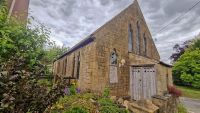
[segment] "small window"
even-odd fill
[[[140,28],[139,21],[137,21],[137,25],[136,38],[136,53],[139,54],[140,54]]]
[[[129,24],[128,31],[128,51],[131,52],[133,51],[133,31],[131,25],[132,24]]]

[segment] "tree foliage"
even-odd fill
[[[190,42],[191,43],[190,39],[189,41],[185,41],[184,43],[180,45],[181,44],[175,44],[173,48],[173,50],[176,52],[172,53],[172,55],[170,57],[171,61],[173,62],[177,61],[180,57],[180,56],[184,54],[186,50],[189,46]]]
[[[200,78],[199,80],[200,68],[200,34],[193,39],[189,41],[186,41],[182,46],[178,45],[176,45],[173,47],[177,49],[174,50],[177,50],[175,54],[174,52],[171,57],[171,58],[174,62],[173,73],[174,82],[175,84],[191,86],[196,88],[200,88]]]
[[[64,46],[61,47],[54,44],[52,45],[45,50],[45,54],[43,60],[44,63],[47,64],[51,64],[55,59],[56,61],[56,57],[57,58],[61,55],[65,53],[69,48]]]
[[[7,17],[7,10],[5,6],[1,5],[0,8],[0,90],[0,112],[7,113],[14,113],[29,112],[27,111],[34,112],[42,112],[50,105],[57,100],[57,99],[62,93],[62,87],[55,87],[50,90],[51,91],[47,90],[47,87],[44,87],[38,84],[39,76],[44,75],[46,70],[45,66],[41,62],[44,57],[45,53],[45,46],[52,44],[49,40],[49,33],[44,27],[40,27],[30,28],[16,21],[13,18],[8,20]]]
[[[180,56],[184,54],[187,49],[189,49],[191,51],[192,50],[196,50],[194,49],[199,48],[200,50],[200,34],[198,35],[193,39],[192,40],[188,40],[184,42],[181,44],[175,44],[173,48],[174,52],[170,57],[170,58],[172,62],[173,63],[177,61],[180,57]]]
[[[178,84],[181,84],[191,86],[198,88],[200,88],[200,78],[199,80],[200,76],[200,49],[195,49],[197,50],[193,50],[189,51],[189,50],[184,53],[174,65],[173,72],[173,76],[177,79],[174,79],[174,82]]]

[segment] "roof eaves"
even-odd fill
[[[94,41],[95,37],[93,37],[93,34],[88,37],[84,39],[78,43],[66,52],[58,57],[54,62],[57,60],[58,60],[71,53],[78,49],[83,47]]]
[[[167,67],[171,67],[169,68],[173,67],[173,66],[162,61],[161,61],[158,63]]]

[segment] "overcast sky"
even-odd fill
[[[63,45],[71,47],[90,34],[106,22],[119,13],[135,0],[30,0],[30,6],[29,15],[32,16],[39,22],[50,28],[51,34],[51,39],[55,41],[59,45]],[[173,49],[172,48],[174,44],[179,43],[192,38],[200,32],[200,4],[199,4],[183,17],[177,21],[171,24],[164,30],[158,33],[161,28],[166,25],[178,16],[184,13],[196,3],[200,0],[138,0],[142,11],[156,44],[160,54],[162,61],[168,62],[171,54]]]

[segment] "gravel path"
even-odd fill
[[[180,99],[181,101],[186,107],[189,112],[190,113],[200,113],[200,99],[193,99],[185,97],[181,97]]]

